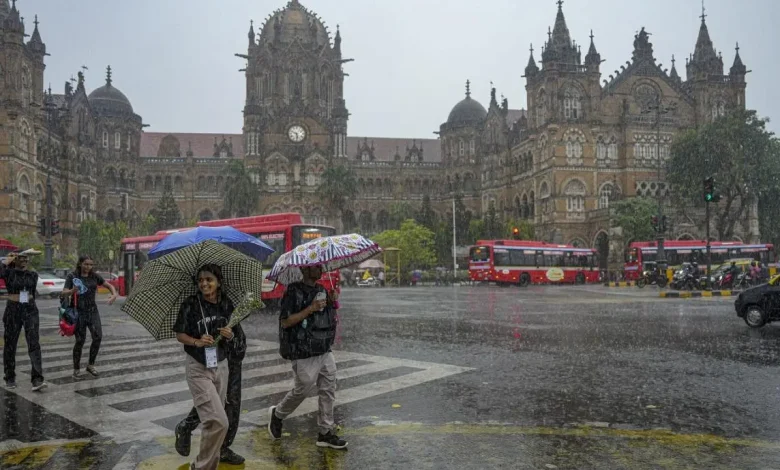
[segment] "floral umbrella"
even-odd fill
[[[301,267],[320,265],[328,272],[340,269],[366,260],[381,252],[381,248],[374,242],[358,234],[349,234],[320,238],[299,246],[281,255],[268,275],[268,279],[284,285],[288,285],[302,280]]]

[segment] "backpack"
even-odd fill
[[[75,334],[76,326],[78,319],[78,312],[77,307],[78,303],[78,292],[75,291],[71,303],[69,304],[66,299],[62,299],[59,310],[59,324],[60,330],[59,332],[61,336],[72,336]]]

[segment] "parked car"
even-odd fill
[[[51,273],[38,273],[38,277],[37,292],[39,296],[44,296],[57,297],[63,289],[66,280]]]
[[[759,328],[770,322],[780,320],[780,275],[776,275],[767,283],[747,289],[740,294],[735,301],[735,309],[738,317],[743,318],[747,325],[753,328]]]

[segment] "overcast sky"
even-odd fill
[[[522,77],[532,42],[537,60],[549,26],[553,25],[557,8],[555,0],[305,0],[301,3],[321,16],[334,34],[337,23],[341,26],[344,56],[356,61],[346,64],[345,97],[350,112],[349,135],[358,136],[432,138],[456,102],[463,98],[465,79],[471,79],[473,96],[487,106],[491,80],[514,108],[526,107],[525,81]],[[285,6],[285,0],[18,0],[18,6],[31,34],[33,16],[38,13],[41,33],[49,54],[45,78],[57,93],[62,93],[64,82],[85,65],[88,91],[104,84],[106,64],[113,66],[114,84],[126,94],[151,131],[241,133],[245,77],[238,71],[245,63],[233,53],[246,53],[249,20],[259,24],[272,10]],[[631,58],[634,34],[644,25],[650,34],[657,60],[670,69],[672,53],[677,57],[678,70],[684,79],[685,58],[693,51],[700,23],[701,0],[567,0],[563,7],[570,32],[586,54],[591,28],[602,59],[602,80]],[[735,42],[739,42],[744,63],[752,73],[748,75],[747,104],[764,116],[780,118],[780,92],[770,87],[780,79],[779,42],[780,0],[706,0],[708,27],[716,49],[723,52],[726,74],[733,61]],[[777,132],[780,126],[774,121],[769,126]]]

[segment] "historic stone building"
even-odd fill
[[[532,50],[525,72],[528,111],[512,109],[491,90],[487,109],[472,96],[470,85],[439,129],[439,139],[395,139],[348,136],[348,108],[344,98],[344,59],[340,31],[331,34],[320,18],[295,0],[270,15],[257,33],[250,24],[246,53],[235,54],[245,60],[246,91],[243,131],[232,135],[142,132],[143,124],[127,97],[115,87],[109,66],[105,84],[87,95],[83,71],[59,95],[43,92],[44,46],[37,26],[25,45],[24,26],[16,7],[0,0],[2,107],[0,113],[0,222],[5,232],[35,231],[41,211],[47,176],[51,179],[57,216],[62,222],[65,247],[81,219],[95,217],[136,223],[156,204],[166,186],[171,187],[185,219],[210,219],[220,216],[223,189],[231,182],[224,170],[228,161],[244,160],[261,195],[258,213],[297,211],[310,222],[359,227],[369,233],[389,227],[393,203],[404,201],[416,206],[426,193],[431,195],[437,215],[448,218],[453,196],[461,192],[469,210],[478,217],[493,203],[502,218],[525,218],[534,222],[539,239],[606,248],[611,234],[609,205],[615,198],[640,195],[663,198],[675,238],[700,238],[704,230],[700,213],[669,208],[663,168],[674,134],[745,105],[745,68],[737,52],[728,75],[710,39],[703,14],[694,53],[686,61],[687,80],[680,78],[673,60],[670,72],[656,62],[648,33],[643,29],[635,36],[633,57],[602,81],[601,60],[592,36],[583,62],[581,48],[571,39],[560,1],[555,21],[537,63]],[[344,209],[342,219],[336,221],[315,192],[326,167],[344,163],[356,170],[360,195]],[[758,238],[755,209],[737,231],[743,238]]]

